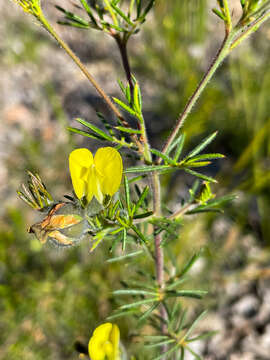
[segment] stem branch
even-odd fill
[[[156,277],[159,287],[162,290],[164,287],[164,256],[163,249],[161,246],[162,239],[162,235],[160,233],[154,236],[155,255]],[[159,174],[155,171],[151,176],[153,192],[153,204],[154,212],[155,216],[159,217],[162,215],[161,206],[161,194],[160,181]],[[162,304],[160,310],[160,315],[162,319],[166,320],[167,316],[165,307]],[[166,324],[162,321],[161,326],[162,333],[165,333],[166,329]],[[161,351],[166,352],[166,347],[163,347]],[[154,233],[156,229],[154,226]]]
[[[120,112],[117,108],[113,103],[105,92],[96,81],[89,72],[85,66],[76,55],[70,48],[61,38],[56,32],[43,15],[39,19],[45,28],[59,44],[66,52],[72,59],[80,69],[104,100],[112,111],[117,116],[124,126],[128,126],[127,122],[125,120]]]
[[[180,129],[183,125],[185,120],[198,100],[203,91],[213,76],[219,66],[225,58],[229,52],[233,37],[234,33],[232,31],[230,34],[226,34],[225,38],[222,44],[210,66],[201,80],[196,89],[188,101],[183,111],[179,117],[176,125],[174,129],[168,139],[162,151],[164,153],[166,153],[168,149],[177,136]],[[158,164],[160,164],[162,160],[160,157],[158,160]]]
[[[121,56],[123,67],[125,71],[127,80],[129,84],[131,92],[131,94],[133,94],[133,90],[134,88],[132,80],[132,76],[129,61],[127,51],[127,42],[124,38],[123,40],[119,35],[114,36],[114,37],[117,43]]]

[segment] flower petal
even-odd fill
[[[94,166],[92,166],[89,171],[88,181],[87,200],[89,202],[90,202],[93,196],[94,194],[96,198],[102,205],[103,201],[103,195],[102,193],[100,181],[96,170]]]
[[[112,343],[113,347],[113,355],[112,359],[114,360],[118,360],[119,358],[119,347],[120,337],[120,333],[119,329],[117,325],[113,324],[112,329],[110,335],[110,342]]]
[[[105,147],[103,148],[99,148],[95,155],[94,159],[94,163],[101,188],[101,192],[105,195],[109,195],[111,196],[115,194],[119,188],[121,183],[123,168],[122,160],[121,156],[117,150],[111,147]]]
[[[96,328],[89,342],[88,349],[91,360],[105,360],[106,352],[105,343],[108,342],[112,328],[113,325],[110,323],[104,323]]]
[[[71,152],[69,158],[69,165],[72,182],[75,194],[80,199],[86,195],[89,201],[90,196],[88,194],[88,187],[89,173],[90,169],[93,164],[93,155],[89,150],[85,148],[80,148],[82,149],[77,149]]]

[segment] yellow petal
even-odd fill
[[[119,329],[117,325],[113,324],[112,327],[112,329],[110,335],[110,342],[112,343],[113,347],[113,353],[112,360],[118,360],[119,358],[119,347],[120,337],[120,333]]]
[[[96,340],[95,337],[92,337],[89,342],[88,349],[91,360],[105,360],[105,355],[106,355],[101,343]]]
[[[106,349],[105,344],[108,342],[112,328],[113,325],[110,323],[104,323],[96,328],[89,342],[88,349],[91,360],[105,360],[106,353]]]
[[[88,193],[88,185],[89,175],[90,169],[93,164],[93,155],[89,150],[85,148],[80,148],[82,149],[77,149],[71,152],[69,158],[69,165],[72,182],[75,194],[80,200],[83,196],[87,196],[88,201],[91,196]]]
[[[117,150],[111,147],[106,147],[102,148],[99,148],[95,155],[94,160],[94,164],[96,169],[97,175],[101,188],[101,192],[105,195],[109,195],[111,196],[115,194],[119,188],[121,183],[123,168],[122,160],[121,156]]]
[[[87,200],[89,203],[94,195],[101,204],[103,203],[103,195],[101,190],[101,186],[98,175],[97,174],[96,168],[93,166],[92,166],[89,171],[88,180]]]

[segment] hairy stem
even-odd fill
[[[168,139],[162,151],[164,153],[166,153],[168,149],[177,136],[180,129],[183,125],[187,117],[198,100],[203,91],[213,76],[219,66],[225,58],[229,52],[232,41],[234,37],[234,33],[233,30],[230,34],[226,34],[225,38],[222,44],[210,66],[203,77],[196,89],[188,101],[183,111],[179,117],[176,125],[174,129]],[[158,158],[158,163],[161,163],[162,159]]]
[[[125,70],[126,77],[130,87],[131,93],[133,93],[133,88],[134,88],[132,80],[132,76],[129,62],[127,50],[127,42],[118,35],[117,35],[114,37],[117,43],[121,56],[121,58],[124,70]]]
[[[164,255],[163,248],[161,245],[162,240],[162,236],[160,233],[154,236],[155,255],[155,259],[156,275],[157,282],[161,291],[164,289]],[[153,193],[153,202],[154,214],[158,217],[162,216],[161,203],[161,193],[160,178],[158,173],[154,172],[151,176],[151,180]],[[166,320],[167,318],[167,313],[165,308],[161,303],[160,310],[160,315],[161,319]],[[166,333],[167,329],[165,322],[161,320],[161,330],[164,335]],[[161,349],[162,353],[166,353],[167,349],[166,345],[163,345]],[[154,233],[157,229],[154,226]]]
[[[85,66],[76,55],[70,48],[61,38],[56,32],[43,15],[39,19],[45,28],[72,59],[80,69],[104,100],[107,104],[108,106],[122,123],[124,126],[128,126],[127,122],[125,120],[120,112],[117,108],[113,103],[105,92],[92,76],[89,72]]]
[[[161,246],[162,236],[159,234],[154,236],[155,258],[156,277],[158,285],[161,290],[164,288],[164,256],[163,249]],[[130,86],[131,93],[133,93],[134,88],[132,80],[131,68],[130,67],[127,50],[127,40],[120,37],[119,35],[114,36],[120,51],[122,62],[125,72],[127,80]],[[151,174],[150,178],[153,194],[153,209],[155,216],[159,217],[162,216],[161,205],[161,191],[159,174],[155,172]],[[142,114],[139,120],[140,120],[140,125],[142,132],[141,141],[143,145],[143,152],[144,158],[146,162],[151,163],[152,161],[152,155],[150,149],[150,145],[148,140],[147,133],[145,125],[145,121]],[[161,318],[165,320],[167,317],[166,308],[161,304],[160,310],[160,314]],[[165,335],[166,329],[166,325],[162,320],[161,325],[161,330]],[[162,353],[166,352],[166,348],[165,345],[162,349]],[[158,230],[154,227],[153,231]]]
[[[270,10],[269,10],[263,14],[263,16],[258,19],[251,24],[248,24],[250,25],[243,27],[246,29],[243,31],[241,31],[239,37],[236,38],[232,43],[230,47],[230,50],[234,49],[237,46],[244,40],[253,33],[258,30],[259,27],[266,21],[270,18]]]

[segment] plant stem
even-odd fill
[[[234,49],[237,46],[244,40],[253,33],[266,21],[270,18],[270,11],[267,11],[262,17],[247,26],[245,26],[245,31],[240,31],[241,35],[235,39],[232,43],[230,47],[230,50]],[[242,27],[239,29],[242,30]]]
[[[156,279],[161,291],[164,287],[164,256],[163,249],[161,246],[162,238],[162,234],[157,234],[159,235],[154,236],[155,258]],[[130,87],[131,93],[133,93],[134,88],[132,80],[131,70],[128,57],[127,48],[127,40],[129,39],[122,38],[118,35],[114,36],[120,51],[123,66],[125,71],[126,77]],[[159,174],[157,172],[153,172],[150,176],[150,180],[152,188],[153,194],[153,206],[154,216],[158,217],[162,217],[161,204],[161,191]],[[150,146],[145,125],[145,121],[142,114],[139,120],[142,133],[141,141],[143,144],[143,152],[144,158],[146,162],[151,163],[152,161],[152,155],[150,150]],[[167,317],[166,308],[161,304],[160,311],[160,317],[165,320]],[[161,329],[162,333],[166,334],[166,325],[162,320],[161,325]],[[162,349],[162,353],[166,352],[166,345]],[[153,231],[158,230],[154,227]]]
[[[122,123],[125,127],[129,126],[118,109],[117,108],[113,103],[105,92],[96,81],[89,72],[85,66],[76,55],[70,48],[60,37],[43,15],[39,19],[41,23],[42,23],[44,27],[52,36],[58,43],[66,52],[72,59],[77,65],[90,82],[101,96],[113,112]]]
[[[210,66],[203,77],[196,89],[188,101],[183,111],[179,117],[176,125],[174,129],[168,139],[162,151],[164,153],[165,153],[177,136],[180,129],[183,125],[185,120],[198,100],[203,91],[213,76],[219,66],[225,58],[229,52],[232,41],[234,37],[234,32],[232,31],[231,33],[226,35],[222,44]],[[160,164],[162,160],[160,157],[158,160],[158,164]]]
[[[127,41],[117,34],[118,35],[114,36],[115,39],[117,43],[121,56],[122,62],[126,75],[126,77],[130,87],[131,93],[133,93],[134,85],[133,87],[132,76],[129,61],[127,51]]]
[[[187,204],[183,207],[178,210],[173,214],[167,218],[171,220],[180,218],[182,216],[191,209],[196,207],[197,206],[193,203],[189,203]]]
[[[164,254],[163,249],[161,246],[162,239],[162,235],[160,233],[154,236],[155,256],[156,277],[158,285],[161,290],[164,288]],[[153,207],[155,216],[159,217],[162,216],[161,203],[161,190],[159,174],[155,172],[151,174],[151,179],[153,194]],[[165,320],[167,319],[167,315],[165,307],[161,304],[160,311],[160,317]],[[166,325],[163,321],[161,324],[161,330],[164,335],[166,331]],[[162,353],[166,352],[166,346],[162,346]],[[154,226],[154,233],[156,229]]]

